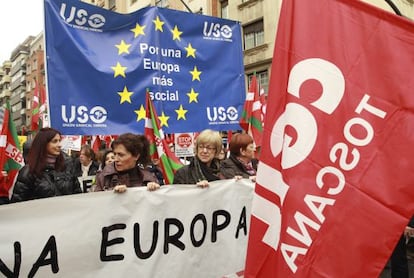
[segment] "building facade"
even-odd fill
[[[0,105],[4,105],[5,104],[7,99],[9,99],[11,95],[10,86],[11,79],[10,74],[10,72],[12,64],[11,62],[7,60],[8,61],[4,61],[0,68]]]
[[[11,116],[11,120],[13,120],[16,126],[17,130],[19,134],[25,133],[26,121],[26,68],[27,62],[30,52],[30,45],[34,38],[33,36],[30,36],[22,43],[12,52],[11,59],[11,68],[9,73],[11,80],[10,84],[10,88],[11,96],[10,94]]]

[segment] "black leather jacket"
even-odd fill
[[[60,173],[51,167],[46,167],[43,172],[41,177],[36,177],[29,173],[29,169],[28,165],[24,166],[19,172],[13,191],[11,202],[17,202],[50,197],[73,194],[82,192],[77,178],[74,174],[73,164],[70,158],[66,158],[65,161],[66,169]]]

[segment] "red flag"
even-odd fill
[[[283,2],[274,52],[261,154],[253,203],[245,272],[245,277],[378,277],[414,211],[414,147],[414,105],[412,69],[414,58],[413,23],[359,1],[337,0],[320,0],[306,1],[292,0]]]
[[[100,135],[93,135],[91,141],[91,146],[92,148],[95,153],[99,152],[101,145],[102,140]]]
[[[248,94],[247,93],[243,111],[240,120],[240,125],[242,128],[244,130],[252,136],[257,147],[261,146],[263,128],[262,127],[262,114],[261,116],[262,111],[261,109],[262,105],[260,97],[258,88],[257,79],[255,75],[253,75],[250,85]]]
[[[262,87],[259,94],[259,98],[261,109],[260,108],[261,112],[261,121],[264,122],[265,115],[266,111],[266,97],[265,92],[263,88]]]
[[[47,114],[47,96],[45,88],[43,85],[39,85],[40,89],[39,87],[40,94],[39,92],[39,114],[40,124],[39,122],[40,127],[44,127],[49,126],[49,124]]]
[[[38,84],[36,80],[35,82],[35,87],[33,92],[32,107],[31,129],[32,131],[36,131],[40,128],[44,126],[48,126],[46,114],[47,114],[46,102],[47,104],[46,94],[44,86]]]
[[[5,197],[9,198],[11,194],[12,189],[14,182],[19,170],[24,164],[23,157],[18,139],[17,132],[13,121],[10,120],[10,111],[11,111],[9,102],[7,100],[6,107],[0,108],[0,125],[1,129],[0,138],[0,170],[1,168],[0,177],[0,197]],[[8,174],[5,176],[3,175],[3,171]]]
[[[35,81],[35,87],[33,92],[32,107],[31,127],[32,132],[33,131],[37,131],[39,128],[39,124],[40,114],[39,112],[40,104],[39,96],[40,98],[39,91],[39,87],[37,83],[37,81]]]
[[[82,136],[81,139],[81,146],[86,145],[84,144],[88,144],[88,136]]]
[[[227,134],[227,149],[229,146],[229,144],[232,138],[233,134],[232,135],[233,131],[229,130]]]
[[[183,165],[180,161],[170,149],[169,147],[163,131],[160,127],[160,125],[157,114],[148,92],[146,94],[146,109],[145,132],[146,136],[150,142],[150,152],[151,158],[158,158],[160,163],[164,178],[166,184],[171,184],[173,181],[174,175],[177,170],[183,166]]]
[[[115,140],[115,137],[111,135],[105,135],[104,138],[105,143],[106,147],[106,148],[110,148],[113,140]]]

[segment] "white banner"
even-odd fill
[[[244,269],[251,206],[254,184],[247,180],[224,180],[211,183],[209,188],[203,189],[190,185],[173,185],[165,186],[154,192],[150,192],[143,188],[131,188],[124,194],[109,192],[90,193],[44,199],[0,206],[0,273],[8,277],[162,277],[220,277]]]

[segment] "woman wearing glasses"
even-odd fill
[[[220,172],[220,165],[217,156],[220,152],[222,147],[222,139],[219,132],[207,129],[200,133],[196,139],[195,146],[195,156],[188,166],[186,165],[179,169],[175,174],[173,184],[196,184],[201,187],[208,187],[210,181],[218,180],[223,178]]]

